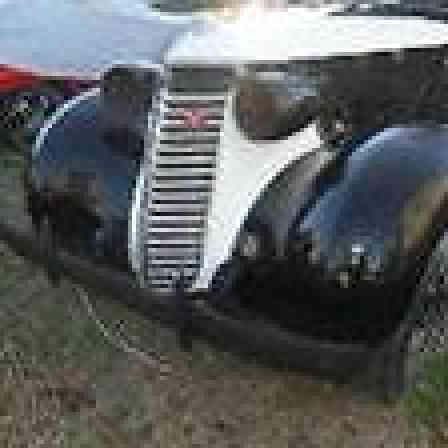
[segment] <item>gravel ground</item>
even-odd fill
[[[296,371],[273,369],[219,350],[201,341],[196,341],[190,354],[180,349],[174,332],[102,297],[86,297],[67,280],[57,290],[51,287],[41,269],[16,256],[4,245],[0,246],[0,446],[15,447],[124,447],[290,447],[306,447],[347,448],[448,446],[448,439],[436,441],[422,428],[417,430],[403,415],[400,406],[389,407],[356,395],[349,387],[331,384]],[[6,217],[20,226],[29,225],[20,210],[22,203],[17,166],[13,164],[0,172],[0,195],[2,218]],[[120,343],[120,328],[138,340],[130,343],[131,347],[144,346],[148,353],[134,352]]]

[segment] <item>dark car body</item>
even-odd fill
[[[179,27],[162,22],[154,24],[154,40],[148,39],[132,55],[147,54],[145,63],[118,64],[102,73],[100,86],[70,100],[52,116],[39,131],[27,168],[27,205],[37,231],[49,225],[59,247],[132,278],[141,288],[174,304],[179,290],[205,299],[204,309],[223,313],[256,329],[262,320],[313,341],[321,357],[316,364],[352,362],[361,348],[371,351],[374,362],[384,367],[384,382],[388,383],[407,341],[404,322],[415,321],[414,306],[422,301],[416,292],[432,265],[437,244],[445,233],[448,186],[447,71],[448,31],[446,25],[424,19],[394,20],[308,13],[309,23],[296,23],[301,11],[242,17],[241,22]],[[320,42],[330,30],[337,39]],[[249,31],[255,42],[241,39]]]

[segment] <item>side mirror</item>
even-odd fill
[[[160,82],[160,72],[156,67],[132,65],[115,65],[104,73],[100,82],[99,124],[103,138],[116,149],[127,152],[131,158],[138,158],[143,154],[144,140],[148,125],[148,115],[151,111],[154,94],[159,90]]]

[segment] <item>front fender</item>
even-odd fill
[[[55,221],[56,228],[62,235],[63,242],[71,246],[74,241],[85,240],[98,234],[102,239],[98,249],[106,254],[107,262],[127,269],[127,224],[131,205],[130,194],[133,187],[139,161],[130,156],[129,148],[119,148],[104,139],[102,128],[98,125],[99,99],[99,89],[94,89],[74,99],[56,112],[41,131],[34,146],[32,159],[27,165],[28,208],[37,226],[42,218],[47,215]],[[94,256],[93,247],[89,247],[89,255]]]
[[[338,183],[329,188],[302,220],[297,219],[290,231],[288,247],[290,255],[300,262],[301,267],[323,290],[330,285],[345,289],[365,291],[372,288],[385,288],[390,294],[392,284],[402,288],[405,282],[415,282],[416,268],[430,251],[433,242],[447,219],[445,203],[448,192],[448,128],[434,125],[421,127],[395,127],[383,131],[359,146],[346,161],[343,175]]]

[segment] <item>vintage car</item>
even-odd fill
[[[151,297],[157,297],[160,303],[171,304],[180,292],[201,313],[208,312],[210,332],[226,323],[233,333],[248,331],[245,342],[289,356],[288,362],[340,377],[340,373],[392,398],[419,379],[416,361],[423,350],[441,349],[444,325],[448,168],[448,87],[447,64],[448,24],[419,17],[390,17],[335,14],[319,14],[299,8],[266,11],[251,8],[231,20],[203,21],[180,33],[178,25],[161,17],[166,36],[172,33],[173,39],[153,40],[151,27],[139,37],[148,43],[148,57],[131,64],[116,64],[104,71],[100,85],[67,102],[45,123],[34,144],[26,181],[28,210],[43,241],[129,276]],[[274,328],[284,333],[277,346],[269,340]]]

